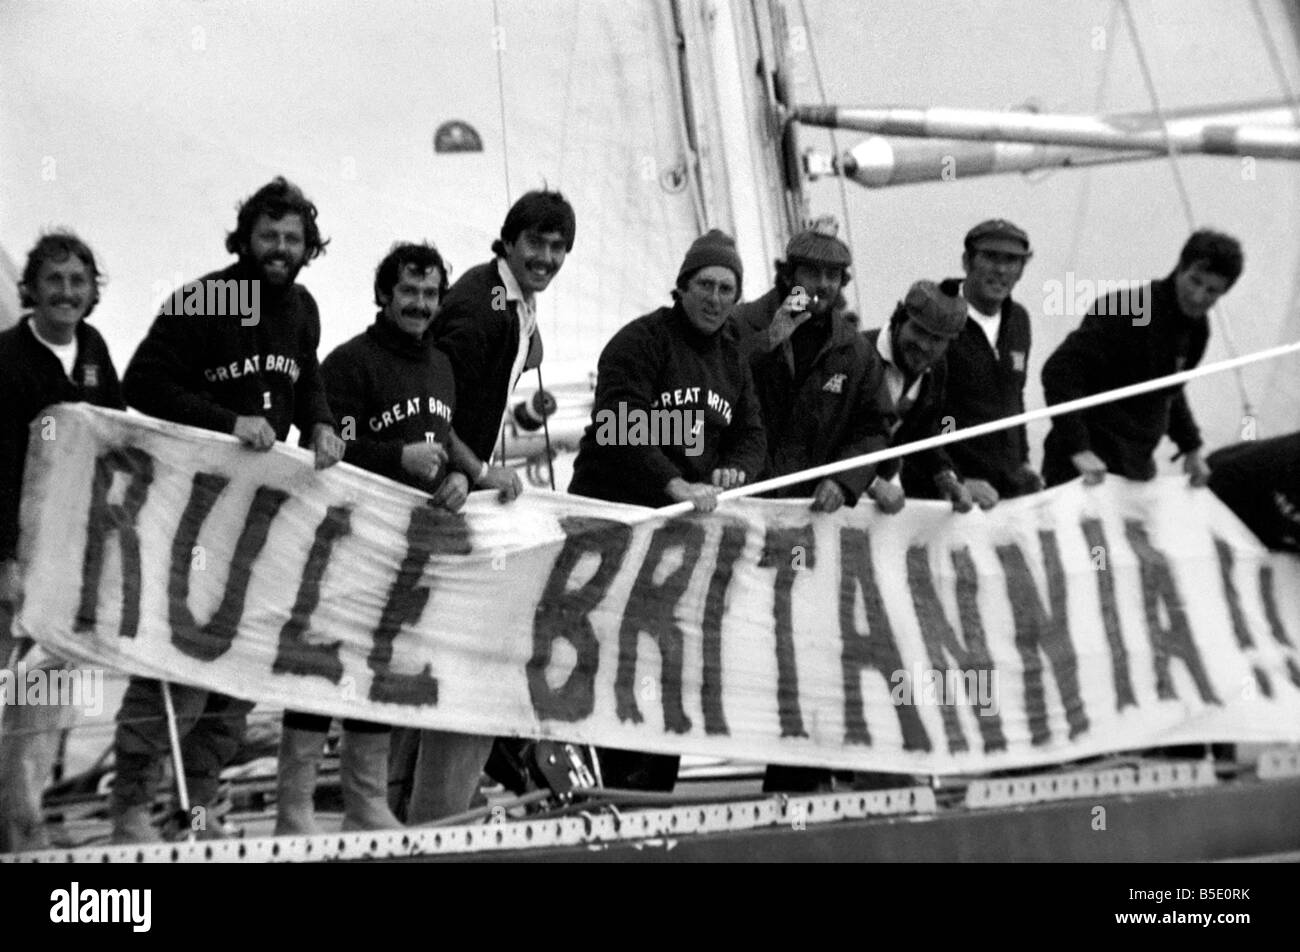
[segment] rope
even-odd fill
[[[771,491],[941,446],[974,438],[1038,420],[1081,411],[1095,406],[1181,385],[1191,380],[1231,370],[1254,363],[1300,353],[1300,340],[1291,343],[1125,386],[927,438],[723,491],[716,497],[721,501],[745,497]],[[641,522],[688,513],[694,508],[690,502],[681,502],[650,510],[631,521]]]
[[[1273,70],[1279,85],[1295,114],[1294,125],[1300,128],[1300,98],[1290,86],[1280,53],[1269,31],[1259,0],[1251,0],[1251,6]]]
[[[1278,49],[1271,35],[1259,0],[1252,0],[1251,6],[1273,70],[1280,88],[1290,104],[1294,114],[1293,125],[1300,127],[1300,97],[1291,87]],[[1300,307],[1300,270],[1296,271],[1289,305],[1293,311]],[[1279,340],[1284,340],[1287,330],[1285,320],[1279,335]]]
[[[504,49],[504,33],[500,23],[498,0],[493,0],[493,37],[496,54],[498,98],[502,143],[503,168],[507,206],[513,204],[511,199],[506,117],[505,117],[503,53]]]
[[[1164,138],[1171,170],[1189,228],[1194,231],[1196,224],[1189,195],[1182,174],[1175,145],[1169,136],[1166,117],[1158,96],[1129,0],[1120,0],[1134,45],[1139,67]],[[1232,334],[1224,307],[1221,302],[1213,311],[1230,357],[1236,358],[1240,353]],[[1246,387],[1243,373],[1237,368],[1234,375],[1245,418],[1253,416],[1253,405]]]
[[[549,432],[548,414],[545,413],[545,406],[543,406],[542,420],[546,450],[546,454],[549,477],[550,489],[556,491],[553,461],[553,454]],[[536,369],[539,393],[545,394],[540,365]]]
[[[1091,186],[1093,178],[1091,170],[1086,170],[1082,177],[1078,203],[1076,210],[1070,248],[1065,261],[1072,263],[1077,261],[1083,230],[1083,222],[1090,204]],[[1107,41],[1093,108],[1094,114],[1099,115],[1103,113],[1108,90],[1111,68],[1113,64],[1114,43]],[[1120,12],[1118,3],[1112,3],[1106,28],[1105,37],[1115,36],[1118,17]]]

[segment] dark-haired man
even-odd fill
[[[1176,268],[1165,278],[1133,290],[1118,291],[1096,301],[1079,327],[1063,341],[1041,369],[1046,403],[1057,404],[1194,368],[1201,360],[1209,339],[1208,313],[1218,299],[1232,287],[1244,269],[1240,242],[1225,234],[1207,229],[1195,232],[1184,245]],[[1043,475],[1048,485],[1056,485],[1082,476],[1086,484],[1098,483],[1109,472],[1137,481],[1155,477],[1154,451],[1166,434],[1176,443],[1192,486],[1204,485],[1210,471],[1199,453],[1203,442],[1181,385],[1056,417],[1045,443]]]
[[[536,295],[546,290],[563,265],[575,242],[576,218],[572,206],[559,191],[537,190],[526,193],[512,205],[492,246],[494,259],[468,269],[449,290],[432,330],[437,347],[449,356],[456,382],[456,408],[452,429],[482,464],[472,480],[473,488],[496,488],[507,501],[523,491],[520,478],[513,468],[489,465],[501,430],[507,402],[523,372],[539,367],[544,353],[537,318]],[[408,819],[421,822],[466,809],[476,789],[479,774],[492,739],[475,740],[474,735],[424,731],[419,745],[421,751]],[[521,767],[523,742],[505,739],[493,760],[502,763],[503,778],[512,785],[524,781]],[[395,802],[403,801],[410,743],[399,741],[393,769]]]
[[[1024,392],[1031,344],[1030,318],[1024,307],[1012,298],[1012,292],[1032,254],[1027,233],[1007,220],[995,219],[978,223],[965,236],[962,263],[965,273],[960,292],[967,308],[967,320],[960,335],[952,341],[946,353],[947,377],[940,417],[951,427],[964,429],[1024,412]],[[1044,483],[1030,463],[1026,430],[1024,424],[946,446],[946,450],[976,503],[987,510],[1001,500],[1040,490]],[[904,486],[910,496],[933,496],[928,486],[916,484],[904,470]]]
[[[857,327],[856,318],[845,309],[842,292],[849,279],[851,255],[847,245],[838,238],[834,219],[822,219],[790,238],[784,260],[776,262],[775,286],[757,300],[736,306],[733,316],[749,354],[766,435],[767,459],[760,479],[777,477],[885,448],[889,443],[889,407],[882,401],[884,365]],[[781,496],[812,497],[814,510],[831,512],[846,504],[853,506],[875,476],[875,466],[868,466],[778,491]]]
[[[428,244],[398,244],[386,256],[375,270],[374,293],[379,312],[368,329],[335,349],[322,363],[321,371],[331,407],[346,437],[346,462],[432,494],[434,503],[452,511],[459,510],[467,498],[470,476],[477,475],[480,461],[459,443],[451,429],[456,387],[448,358],[433,346],[429,330],[448,285],[446,265],[438,251]],[[345,718],[339,757],[345,830],[384,829],[402,825],[388,806],[388,769],[391,730],[389,726]],[[276,834],[314,834],[313,795],[330,717],[286,711],[281,739]]]
[[[6,412],[0,419],[0,667],[7,665],[15,650],[9,631],[20,594],[16,556],[19,536],[19,507],[30,425],[49,404],[80,401],[124,410],[117,374],[102,336],[85,321],[98,302],[102,278],[91,249],[71,231],[58,231],[42,236],[28,255],[19,288],[22,307],[31,309],[18,324],[0,334],[0,404]],[[53,703],[41,705],[5,705],[0,743],[0,853],[48,847],[41,806],[43,789],[56,758],[60,731],[72,726],[77,710]],[[27,641],[16,652],[29,671],[61,669],[65,664]],[[45,440],[58,436],[47,426],[40,431]]]
[[[331,466],[343,456],[344,444],[336,433],[319,372],[316,353],[320,334],[319,311],[309,291],[294,282],[301,269],[325,250],[315,207],[296,186],[279,177],[255,192],[239,209],[236,228],[226,238],[226,249],[239,257],[236,263],[184,287],[170,297],[129,364],[122,385],[128,404],[155,417],[234,435],[252,450],[267,451],[296,425],[314,451],[317,469]],[[133,676],[119,711],[115,743],[117,774],[110,805],[116,843],[154,839],[149,812],[169,741],[161,683]],[[191,803],[206,810],[204,833],[217,831],[212,808],[218,793],[220,772],[238,751],[250,702],[195,687],[170,685]]]
[[[508,400],[521,374],[541,365],[542,343],[536,320],[536,295],[546,290],[563,265],[574,244],[576,221],[572,205],[557,191],[531,191],[520,198],[507,213],[498,238],[492,245],[495,259],[468,269],[450,289],[432,330],[438,347],[449,356],[456,379],[457,405],[453,426],[461,440],[483,461],[491,459]],[[517,494],[520,487],[513,470],[500,470],[475,481],[475,485]]]

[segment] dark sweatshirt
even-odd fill
[[[1206,318],[1190,318],[1178,308],[1173,275],[1141,288],[1147,314],[1137,317],[1127,314],[1127,295],[1114,294],[1097,300],[1079,327],[1064,340],[1041,369],[1046,403],[1052,405],[1196,367],[1205,352],[1210,332]],[[1053,418],[1053,425],[1045,442],[1043,477],[1049,486],[1072,480],[1079,475],[1070,460],[1073,455],[1089,449],[1104,461],[1109,472],[1135,480],[1149,480],[1157,473],[1152,454],[1166,433],[1184,453],[1201,448],[1202,440],[1181,385]]]
[[[983,328],[976,321],[968,319],[961,334],[951,343],[946,353],[947,379],[941,417],[951,417],[956,428],[967,428],[1024,412],[1024,389],[1031,343],[1030,317],[1022,306],[1008,297],[1001,307],[998,341],[988,341]],[[1004,498],[1019,494],[1020,488],[1014,477],[1030,459],[1024,424],[980,437],[947,445],[946,450],[961,477],[989,481]]]
[[[1219,450],[1209,455],[1205,461],[1211,470],[1208,487],[1270,548],[1300,553],[1300,431],[1279,437],[1239,443]]]
[[[767,438],[766,464],[760,479],[767,479],[880,450],[889,446],[893,407],[884,383],[883,363],[850,314],[839,311],[809,319],[799,326],[786,344],[771,349],[767,337],[772,315],[752,308],[742,313],[736,323],[750,333],[743,345],[750,358]],[[875,476],[876,466],[867,466],[835,474],[832,478],[841,486],[848,504],[853,506]],[[820,479],[777,490],[774,495],[788,497],[812,496]]]
[[[898,446],[937,436],[941,431],[941,413],[947,381],[946,355],[930,366],[922,376],[920,389],[914,402],[906,403],[901,412],[888,393],[887,384],[882,384],[884,405],[889,407],[889,424],[892,430],[889,446]],[[941,472],[954,468],[945,447],[937,447],[882,462],[877,469],[877,476],[888,481],[902,469],[901,483],[908,494],[930,499],[938,495],[934,480]],[[879,335],[891,333],[891,327],[897,319],[897,314],[886,326],[869,330],[863,334],[873,351],[879,354]]]
[[[437,346],[450,359],[457,386],[456,412],[452,425],[460,439],[483,461],[490,460],[500,430],[511,384],[510,378],[519,345],[520,325],[516,302],[506,300],[506,289],[499,272],[498,258],[465,271],[450,289],[434,322],[432,333]],[[543,357],[540,331],[534,327],[523,369],[527,371],[539,366]]]
[[[334,424],[320,378],[316,354],[320,335],[319,313],[315,301],[306,289],[296,284],[276,295],[264,279],[257,285],[259,306],[255,324],[244,324],[245,318],[224,305],[213,309],[224,313],[170,313],[166,305],[131,359],[122,384],[127,403],[154,417],[225,433],[233,432],[237,416],[264,416],[282,441],[293,424],[309,435],[314,423]],[[214,288],[210,282],[258,281],[259,271],[243,262],[205,276],[194,284]],[[191,299],[189,285],[170,300]],[[205,291],[204,302],[214,297]]]
[[[449,449],[449,434],[455,406],[455,386],[449,359],[433,346],[430,335],[418,342],[379,315],[368,329],[333,350],[320,367],[328,399],[346,443],[345,462],[418,488],[427,487],[401,467],[401,456],[404,445],[432,438]]]
[[[19,509],[25,461],[29,440],[29,424],[49,405],[62,402],[84,402],[116,409],[124,409],[118,377],[104,341],[98,331],[83,320],[76,328],[77,352],[71,379],[65,374],[62,363],[32,332],[29,317],[24,317],[18,324],[0,334],[0,406],[6,410],[0,428],[0,560],[12,559],[16,553],[19,530]]]
[[[636,319],[617,332],[600,355],[592,421],[581,440],[569,493],[659,508],[672,502],[665,489],[672,478],[708,483],[715,468],[738,468],[752,482],[764,464],[765,438],[751,371],[741,352],[736,329],[730,320],[715,334],[706,336],[693,329],[679,302]],[[667,445],[630,445],[635,430],[619,426],[623,421],[676,419],[680,439]],[[684,427],[703,418],[702,442],[686,436]],[[662,436],[664,427],[647,425],[646,432]],[[701,452],[688,456],[688,438]],[[654,417],[653,411],[672,412]]]

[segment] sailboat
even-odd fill
[[[576,249],[539,306],[548,357],[536,385],[558,398],[547,436],[507,426],[503,457],[526,467],[534,484],[564,487],[576,435],[587,422],[596,354],[621,324],[661,303],[690,240],[714,226],[734,234],[746,268],[746,295],[759,295],[789,236],[815,213],[837,213],[856,256],[850,297],[864,327],[880,325],[912,279],[957,273],[964,230],[984,217],[1010,217],[1031,233],[1037,256],[1019,291],[1036,314],[1048,283],[1119,277],[1140,281],[1166,272],[1192,223],[1215,223],[1244,234],[1248,275],[1226,304],[1233,315],[1216,324],[1210,360],[1300,339],[1300,166],[1259,156],[1188,158],[1165,130],[1175,123],[1288,132],[1300,126],[1300,32],[1292,5],[1261,2],[1217,35],[1212,56],[1193,24],[1219,23],[1223,9],[1213,3],[1090,3],[1045,13],[1015,6],[992,18],[945,4],[680,0],[626,4],[504,2],[471,6],[396,1],[359,17],[289,6],[224,9],[176,1],[118,31],[109,9],[47,2],[9,10],[3,59],[15,65],[0,97],[0,140],[15,159],[1,170],[0,242],[15,256],[43,224],[72,224],[104,255],[109,281],[96,319],[122,366],[164,295],[186,278],[210,269],[235,199],[275,173],[297,180],[318,205],[332,246],[301,278],[323,305],[323,353],[370,321],[370,271],[395,238],[432,238],[458,271],[482,260],[509,200],[542,183],[563,190],[579,211]],[[568,804],[559,814],[386,834],[334,835],[319,843],[248,840],[154,847],[57,850],[50,858],[240,860],[410,857],[551,859],[672,846],[678,858],[1028,859],[1215,858],[1300,850],[1292,802],[1300,791],[1300,754],[1270,749],[1243,763],[1147,764],[1120,757],[1089,769],[970,780],[936,779],[893,790],[779,798],[692,785],[692,803],[660,802],[626,813]],[[1300,416],[1295,362],[1257,367],[1189,388],[1211,446],[1238,440],[1247,421],[1263,436],[1288,430]],[[850,107],[888,102],[987,110],[1026,120],[1017,130],[967,115],[979,137],[959,141],[959,125],[894,124],[877,114],[883,138],[842,144]],[[1140,819],[1141,836],[1099,838],[1061,832],[1083,797],[1123,803]],[[1047,129],[1052,113],[1132,134],[1103,148]],[[1035,323],[1035,368],[1082,316],[1071,311]],[[63,36],[70,47],[56,65],[23,51],[22,37]],[[1037,49],[1007,34],[1008,19],[1034,18]],[[734,768],[700,763],[687,777],[734,777]],[[1091,98],[1080,92],[1080,72],[1096,75]],[[1032,74],[1042,101],[1030,102],[1023,85]],[[14,169],[39,170],[39,189]],[[1272,63],[1245,76],[1241,63]],[[1042,405],[1036,381],[1026,402]]]

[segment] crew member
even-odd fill
[[[294,282],[300,270],[326,249],[317,222],[317,209],[296,186],[278,177],[241,204],[235,229],[226,237],[226,249],[239,260],[171,296],[129,363],[123,383],[125,398],[132,407],[156,417],[236,436],[249,450],[266,452],[296,425],[314,451],[318,470],[333,465],[343,456],[344,444],[336,433],[319,372],[316,353],[320,334],[319,310],[309,291]],[[161,683],[151,678],[132,677],[118,714],[115,741],[116,780],[110,802],[114,843],[155,840],[149,813],[169,741]],[[251,702],[200,688],[171,683],[183,767],[192,804],[204,810],[203,836],[223,834],[215,822],[220,770],[237,754]]]
[[[851,254],[847,246],[837,238],[834,219],[821,219],[789,240],[784,261],[777,261],[774,287],[754,301],[737,306],[733,317],[751,355],[751,367],[765,427],[767,456],[761,479],[772,478],[879,450],[889,445],[889,416],[893,406],[884,400],[884,367],[877,353],[858,330],[855,317],[844,308],[843,290],[850,277]],[[814,510],[832,512],[845,504],[853,506],[875,477],[875,467],[869,465],[777,491],[774,496],[812,497]]]
[[[1191,369],[1201,361],[1209,339],[1208,311],[1234,284],[1243,270],[1243,254],[1238,240],[1217,231],[1199,230],[1188,239],[1172,272],[1162,280],[1113,293],[1097,300],[1081,323],[1051,355],[1041,371],[1047,404],[1057,404]],[[1201,436],[1181,385],[1055,417],[1045,443],[1043,475],[1050,486],[1082,476],[1086,484],[1098,483],[1109,472],[1134,480],[1149,480],[1156,475],[1154,451],[1167,434],[1177,446],[1192,486],[1204,485],[1210,471],[1201,456]]]
[[[966,308],[955,282],[947,281],[940,285],[924,280],[915,282],[893,312],[887,328],[870,330],[865,335],[883,362],[887,398],[892,411],[892,447],[936,436],[940,433],[947,372],[945,354],[951,342],[959,337],[967,320]],[[932,488],[934,496],[950,500],[955,511],[967,512],[974,506],[969,489],[961,482],[944,447],[938,447],[883,462],[867,491],[885,513],[898,513],[905,504],[906,494],[897,477],[901,468],[911,469],[909,480]]]
[[[960,335],[952,341],[946,353],[947,377],[940,417],[951,428],[963,429],[1023,413],[1025,384],[1031,345],[1030,318],[1025,308],[1010,296],[1032,254],[1027,233],[1010,222],[998,218],[977,224],[965,236],[962,264],[966,275],[960,286],[969,316]],[[945,448],[976,504],[987,511],[1000,500],[1038,491],[1043,487],[1042,479],[1030,463],[1026,427],[1022,424],[986,435],[950,444]],[[932,488],[909,478],[909,470],[904,469],[904,486],[910,496],[933,496]]]
[[[29,670],[57,671],[72,667],[27,640],[12,642],[9,631],[21,596],[17,557],[20,499],[31,423],[52,403],[83,402],[124,410],[117,374],[102,336],[85,320],[98,303],[103,279],[91,249],[71,231],[55,231],[41,237],[29,253],[19,287],[21,305],[31,310],[19,323],[0,334],[0,405],[7,410],[0,427],[0,667],[16,657]],[[60,733],[76,723],[77,708],[53,703],[4,705],[0,744],[0,852],[45,849],[50,845],[42,810],[42,792],[57,756]],[[43,439],[56,436],[42,427]]]
[[[457,386],[453,430],[482,465],[472,480],[473,487],[498,489],[503,500],[513,500],[522,490],[522,481],[513,468],[489,465],[502,425],[506,405],[522,373],[540,366],[543,350],[537,322],[537,295],[545,291],[563,266],[575,240],[576,217],[570,202],[558,191],[543,190],[527,192],[509,210],[493,247],[494,259],[468,269],[450,289],[432,328],[436,344],[450,359]],[[492,750],[493,738],[453,732],[425,730],[420,732],[417,758],[411,733],[399,730],[391,780],[391,799],[404,810],[408,782],[411,787],[408,820],[418,824],[467,810],[478,788],[479,777]],[[519,741],[504,738],[502,760],[518,760]]]
[[[432,494],[434,504],[458,512],[467,498],[470,475],[479,473],[478,462],[459,446],[460,470],[448,467],[448,452],[457,442],[451,430],[456,388],[448,358],[433,346],[429,330],[448,285],[447,268],[438,250],[427,244],[398,244],[378,265],[374,281],[374,298],[380,310],[367,330],[336,348],[320,366],[330,406],[345,435],[346,462]],[[402,826],[388,805],[390,726],[345,718],[340,751],[340,772],[345,830],[375,830]],[[313,797],[330,717],[286,710],[281,738],[277,799],[276,834],[308,835],[317,832],[313,814]]]
[[[581,440],[569,492],[616,502],[656,507],[688,501],[698,513],[714,510],[719,492],[751,481],[765,463],[765,438],[751,371],[742,351],[737,328],[729,319],[740,294],[743,269],[733,238],[715,229],[693,242],[678,273],[673,303],[633,320],[616,333],[600,355],[592,420]],[[599,752],[603,781],[607,787],[670,791],[675,784],[680,757],[604,748]]]

